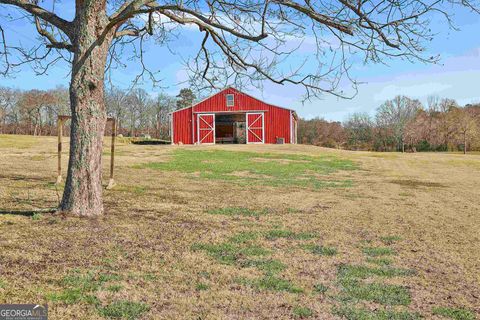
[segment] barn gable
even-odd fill
[[[218,112],[233,112],[238,111],[242,112],[267,110],[267,106],[293,111],[293,110],[269,104],[259,99],[231,87],[229,87],[193,105],[193,112],[207,112],[211,111]],[[227,95],[233,95],[233,106],[227,106]]]
[[[177,144],[236,143],[296,143],[296,136],[297,116],[293,110],[269,104],[236,89],[229,87],[197,103],[190,107],[175,111],[171,115],[172,124],[171,128],[173,135],[172,143]],[[242,127],[245,127],[245,140],[240,139]]]

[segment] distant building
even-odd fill
[[[233,88],[227,88],[192,106],[175,111],[170,114],[172,144],[213,144],[217,143],[258,144],[297,143],[297,116],[294,110],[276,106],[262,101]]]

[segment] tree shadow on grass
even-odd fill
[[[47,208],[49,209],[45,209],[25,210],[4,210],[0,209],[0,215],[10,215],[29,216],[33,216],[36,214],[54,213],[59,209],[55,208]]]

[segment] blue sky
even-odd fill
[[[361,83],[357,96],[350,100],[346,100],[327,95],[321,98],[302,103],[302,88],[286,87],[265,83],[263,90],[252,88],[247,92],[274,104],[295,109],[301,117],[309,118],[320,117],[329,120],[343,121],[352,112],[365,112],[373,114],[378,106],[386,99],[390,99],[399,94],[403,94],[420,99],[423,103],[431,94],[455,99],[461,104],[480,102],[480,15],[471,13],[466,10],[456,8],[454,21],[459,30],[450,30],[444,21],[434,21],[431,28],[439,34],[428,46],[428,53],[441,55],[440,63],[435,65],[396,60],[388,60],[387,64],[354,64],[351,75]],[[181,60],[196,52],[201,37],[198,31],[192,27],[179,32],[179,38],[169,44],[175,51],[174,55],[165,47],[152,43],[148,44],[146,58],[149,66],[154,70],[158,70],[162,88],[154,88],[147,82],[142,86],[154,96],[162,90],[175,95],[185,84],[187,76]],[[47,75],[36,76],[30,67],[24,67],[11,78],[0,78],[0,85],[24,89],[50,89],[60,85],[69,86],[68,64],[57,64]],[[2,21],[2,26],[6,29],[8,40],[13,43],[31,44],[36,37],[34,29],[25,22],[20,21],[7,25]],[[114,71],[113,81],[116,86],[127,88],[132,78],[139,70],[137,63],[131,62],[126,69]],[[65,1],[60,9],[60,14],[69,19],[72,14],[70,1]]]

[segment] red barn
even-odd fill
[[[204,144],[227,143],[244,143],[248,144],[257,143],[273,144],[278,143],[296,143],[297,137],[297,116],[294,110],[289,109],[269,104],[233,88],[227,88],[192,106],[175,111],[170,114],[172,144]]]

